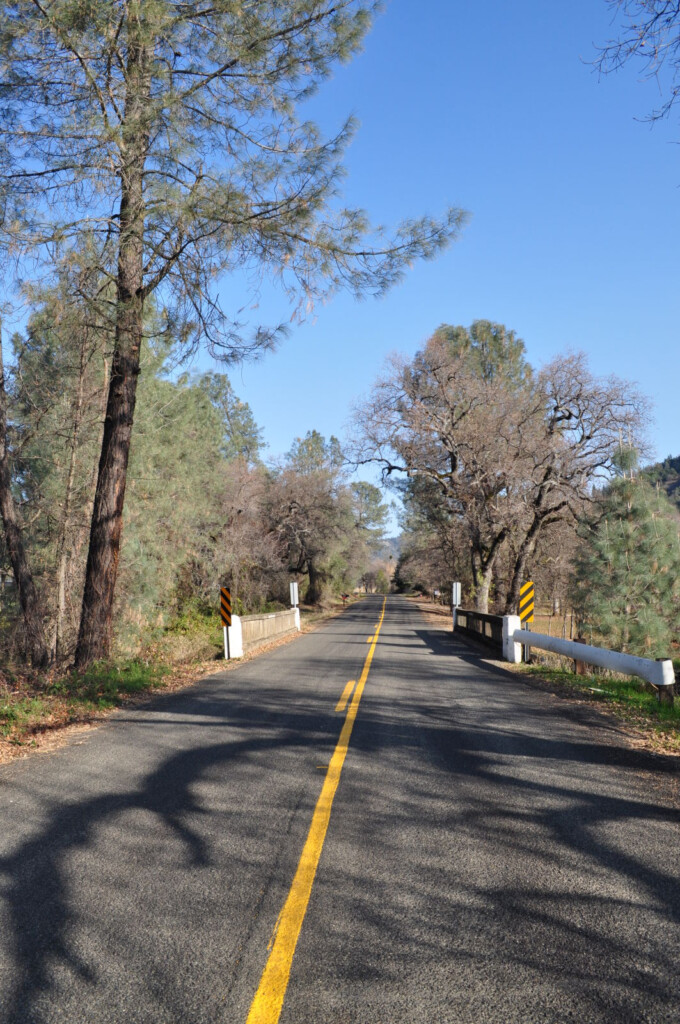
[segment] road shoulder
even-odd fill
[[[421,600],[411,599],[440,643],[461,643],[485,668],[514,680],[531,689],[540,691],[554,698],[564,713],[584,724],[598,728],[604,743],[624,743],[632,750],[649,754],[649,766],[655,770],[680,776],[680,747],[641,716],[636,718],[633,712],[623,711],[616,706],[602,703],[595,694],[589,696],[581,691],[577,693],[559,681],[542,674],[538,666],[529,674],[523,664],[515,666],[495,657],[487,646],[468,637],[458,636],[454,640],[449,609]]]

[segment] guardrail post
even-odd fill
[[[657,692],[658,698],[660,703],[667,703],[673,706],[676,686],[675,679],[675,673],[672,660],[667,659],[655,659],[662,664],[662,684],[658,687]]]
[[[584,676],[588,673],[586,663],[578,659],[574,659],[574,673],[579,676]],[[581,637],[575,637],[573,642],[580,644],[586,644],[585,638]]]
[[[228,647],[230,659],[239,658],[243,657],[243,644],[241,618],[237,615],[232,615],[232,625],[226,628],[228,632]]]
[[[503,656],[505,660],[515,664],[521,663],[522,659],[522,646],[514,641],[513,636],[516,630],[521,629],[521,621],[519,616],[513,615],[503,616]]]

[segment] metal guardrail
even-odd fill
[[[456,608],[455,630],[483,642],[502,653],[503,647],[503,616]]]
[[[503,622],[504,642],[503,646],[504,656],[508,661],[518,661],[516,648],[520,646],[545,650],[578,661],[627,675],[639,677],[654,686],[665,699],[673,700],[675,680],[674,666],[670,659],[657,661],[546,635],[519,628],[519,618],[515,616],[505,616]]]

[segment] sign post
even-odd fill
[[[225,653],[225,659],[230,660],[229,628],[232,623],[232,609],[231,594],[229,589],[223,587],[220,591],[220,612],[223,625]]]
[[[297,607],[299,603],[298,587],[298,583],[294,581],[290,583],[290,602],[292,607]]]

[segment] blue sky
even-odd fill
[[[362,124],[347,156],[346,202],[366,208],[374,222],[392,226],[402,218],[459,206],[471,213],[459,241],[435,261],[419,265],[386,298],[358,303],[343,294],[316,310],[314,319],[295,328],[276,353],[231,371],[234,388],[250,404],[274,458],[310,429],[343,437],[352,405],[366,392],[391,351],[413,354],[441,322],[467,325],[479,317],[502,322],[522,336],[535,367],[567,349],[586,351],[593,372],[635,380],[654,403],[650,437],[659,458],[680,453],[677,405],[680,386],[680,258],[680,125],[677,118],[651,127],[642,120],[659,101],[658,87],[633,67],[601,79],[591,66],[596,46],[616,33],[606,0],[487,0],[482,5],[464,0],[391,0],[366,40],[365,51],[326,83],[304,112],[332,132],[352,112]],[[271,323],[289,317],[284,298],[265,288],[252,318]],[[231,309],[247,300],[234,280],[224,284],[224,304]]]

